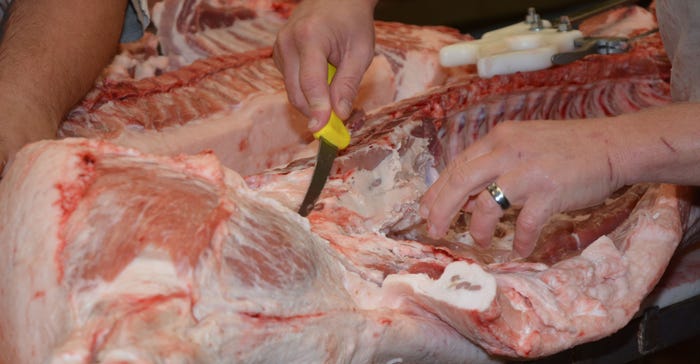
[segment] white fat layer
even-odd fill
[[[78,348],[74,350],[68,349],[63,352],[52,355],[48,363],[53,364],[81,364],[90,362],[90,353],[87,349],[83,348]]]
[[[377,284],[368,284],[368,280],[381,282],[381,278],[377,276],[369,278],[361,276],[353,272],[349,272],[345,277],[344,284],[347,291],[351,294],[359,308],[370,310],[385,306],[384,298],[381,293],[382,288]],[[377,275],[382,274],[375,271]]]
[[[369,170],[358,170],[345,182],[350,186],[349,191],[339,197],[338,204],[354,211],[361,215],[370,219],[377,217],[384,219],[400,209],[402,204],[416,200],[426,189],[425,181],[412,170],[413,166],[407,166],[405,161],[415,161],[427,148],[428,140],[416,139],[409,150],[404,151],[403,157],[399,155],[397,146],[376,168]],[[398,133],[408,133],[412,125],[403,125]],[[375,230],[380,230],[383,226],[377,226]],[[377,224],[368,224],[375,227]]]
[[[140,128],[127,128],[112,142],[154,154],[198,153],[204,150],[212,150],[224,165],[244,175],[250,174],[286,163],[295,155],[306,148],[307,143],[306,126],[307,120],[303,115],[289,106],[284,93],[256,94],[231,109],[208,116],[204,119],[191,121],[183,125],[178,125],[157,131],[147,130]]]
[[[105,362],[137,362],[142,360],[146,361],[137,354],[140,350],[137,348],[130,347],[128,348],[123,348],[110,350],[105,353],[100,353],[101,358],[100,359]]]
[[[308,118],[295,109],[288,103],[286,93],[282,92],[265,93],[261,92],[252,95],[235,106],[204,118],[190,121],[182,125],[175,125],[156,131],[134,126],[127,126],[120,135],[111,141],[120,145],[135,148],[145,152],[166,155],[181,153],[194,154],[206,150],[212,150],[217,156],[222,164],[244,175],[254,174],[270,168],[280,166],[309,154],[310,149],[308,145],[310,136],[307,129]],[[370,111],[392,102],[395,86],[387,90],[387,84],[394,85],[393,76],[390,65],[384,57],[377,57],[361,82],[356,106]]]
[[[386,277],[384,285],[403,284],[409,285],[415,293],[419,294],[460,309],[482,311],[490,306],[496,294],[496,280],[492,275],[484,271],[479,264],[458,261],[448,265],[438,280],[433,280],[425,274],[393,274]]]
[[[571,236],[575,239],[576,243],[577,249],[581,249],[581,240],[579,235],[577,234],[579,233],[572,233]]]
[[[168,252],[148,246],[119,273],[111,282],[97,281],[98,280],[84,282],[85,289],[78,289],[74,291],[79,292],[75,298],[76,302],[75,306],[79,308],[78,319],[84,324],[90,317],[97,305],[103,302],[114,302],[122,299],[126,296],[137,298],[183,291],[188,291],[187,282],[177,275],[176,269]]]
[[[396,100],[402,100],[419,94],[424,92],[432,86],[442,83],[446,77],[446,74],[439,64],[438,52],[426,52],[424,49],[419,51],[409,51],[406,56],[403,66],[397,75],[398,83],[399,84],[397,92]]]
[[[394,73],[391,64],[387,58],[381,55],[374,57],[370,65],[364,74],[354,103],[355,107],[365,110],[365,112],[370,112],[378,109],[394,101],[396,101],[394,97],[397,92],[397,87]]]

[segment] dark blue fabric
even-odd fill
[[[144,27],[139,21],[136,10],[130,0],[126,9],[124,24],[123,23],[122,32],[120,40],[123,43],[136,41],[142,37],[144,33]],[[0,39],[2,36],[2,30],[4,27],[4,17],[7,13],[8,8],[12,0],[0,0]]]
[[[139,20],[135,9],[131,1],[129,1],[126,11],[120,42],[124,43],[136,41],[142,37],[144,33],[143,27]]]

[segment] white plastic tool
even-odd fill
[[[544,69],[552,66],[552,56],[559,53],[572,51],[575,47],[574,40],[583,36],[579,30],[571,30],[571,24],[563,20],[557,28],[552,27],[551,22],[541,19],[531,7],[525,21],[492,31],[483,34],[482,39],[457,43],[443,47],[440,51],[440,61],[443,67],[451,67],[472,64],[476,64],[478,73],[480,77],[488,78],[492,76]]]

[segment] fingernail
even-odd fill
[[[352,110],[352,104],[349,100],[345,99],[341,99],[339,102],[339,110],[337,110],[337,113],[343,118],[348,118]]]
[[[319,121],[315,119],[310,119],[308,125],[309,130],[313,131],[317,131],[321,126]]]

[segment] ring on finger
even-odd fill
[[[506,210],[510,207],[510,203],[501,189],[495,182],[493,182],[487,186],[486,189],[492,197],[495,202],[503,209],[501,210]]]

